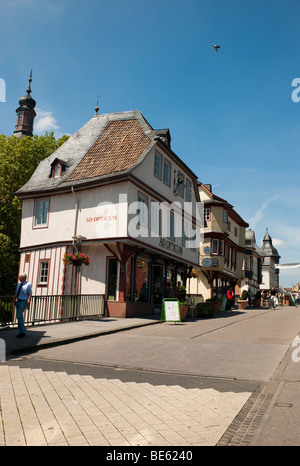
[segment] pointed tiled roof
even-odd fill
[[[97,140],[88,151],[71,175],[67,179],[67,181],[74,181],[92,178],[99,176],[120,172],[127,169],[137,162],[139,158],[151,142],[148,136],[146,136],[137,120],[133,119],[131,120],[118,120],[109,123]]]
[[[70,186],[98,180],[129,171],[134,165],[143,160],[143,153],[147,153],[156,142],[157,136],[152,128],[140,112],[140,110],[98,115],[92,118],[52,154],[40,163],[31,178],[16,194],[21,197],[35,193],[49,192],[55,190],[69,190]],[[66,168],[61,177],[51,178],[51,168],[55,160],[59,160]]]
[[[268,231],[268,228],[266,228],[266,233],[263,239],[263,243],[261,247],[262,250],[268,258],[269,257],[280,258],[280,256],[276,248],[273,246],[272,239]]]

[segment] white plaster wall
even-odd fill
[[[127,207],[125,202],[119,205],[119,193],[123,195],[122,200],[127,191],[127,182],[125,183],[118,183],[80,191],[74,191],[78,199],[78,218],[76,227],[76,199],[72,192],[66,194],[54,195],[50,196],[48,223],[47,227],[34,227],[33,222],[34,207],[35,199],[23,199],[21,241],[20,246],[23,248],[45,244],[72,241],[72,237],[76,234],[86,237],[88,239],[95,239],[126,236],[127,226]]]
[[[91,262],[89,266],[81,266],[81,294],[105,294],[105,285],[107,262],[107,258],[110,254],[103,245],[91,245],[82,247],[82,252],[86,254],[91,257]]]

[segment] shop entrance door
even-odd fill
[[[162,265],[153,265],[153,269],[152,290],[152,303],[155,304],[161,305],[163,297],[163,292],[164,292],[163,288],[164,282],[163,277],[164,279],[163,271],[164,273],[164,266]]]

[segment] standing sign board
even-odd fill
[[[229,298],[223,298],[222,304],[220,310],[221,311],[225,311],[226,309],[227,303],[227,299]]]
[[[162,308],[161,321],[170,322],[180,322],[181,324],[180,311],[180,304],[178,299],[172,298],[164,298],[163,301]]]

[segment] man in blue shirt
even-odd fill
[[[26,331],[24,323],[24,319],[23,315],[26,308],[29,309],[32,295],[32,286],[27,281],[27,275],[24,273],[19,276],[20,283],[17,286],[14,298],[14,302],[16,306],[16,314],[18,322],[19,334],[16,336],[20,338],[25,337]]]

